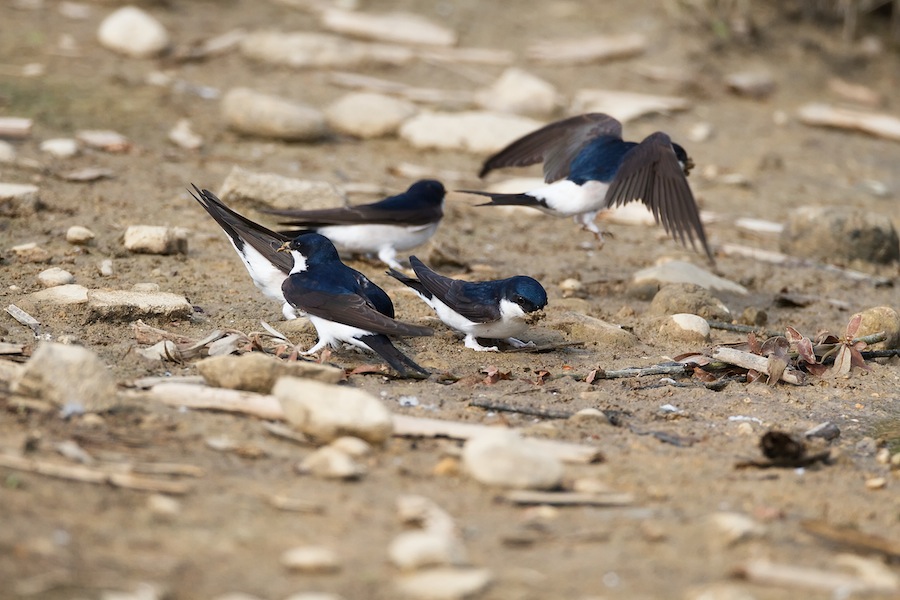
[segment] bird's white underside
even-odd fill
[[[512,345],[525,344],[514,338],[527,329],[526,314],[520,306],[506,299],[500,300],[500,310],[501,316],[498,321],[483,323],[474,322],[456,312],[435,296],[430,299],[417,292],[415,293],[434,310],[441,321],[452,329],[466,334],[465,345],[472,349],[480,351],[497,351],[497,347],[485,347],[480,345],[475,338],[496,339],[504,339]]]
[[[337,348],[343,343],[347,343],[360,348],[371,351],[371,349],[357,338],[367,335],[372,335],[372,332],[355,327],[334,322],[317,316],[309,315],[309,319],[315,328],[318,336],[318,341],[313,347],[306,351],[301,353],[305,355],[315,353],[327,346]]]
[[[608,184],[597,181],[589,181],[583,184],[579,185],[568,179],[564,179],[530,191],[525,194],[546,202],[547,208],[541,208],[544,212],[558,216],[574,216],[586,213],[595,213],[602,209],[604,205]]]
[[[293,320],[304,314],[286,302],[282,289],[282,284],[288,275],[276,267],[261,253],[248,243],[243,244],[243,249],[239,249],[234,243],[230,236],[226,236],[229,240],[244,264],[255,285],[265,296],[282,304],[282,313],[286,320]],[[303,268],[305,268],[305,259],[297,252],[293,252],[296,269],[298,257],[302,260]]]
[[[403,268],[396,259],[396,253],[414,248],[427,242],[434,234],[438,226],[437,222],[419,226],[404,226],[377,224],[365,225],[338,225],[321,227],[316,231],[331,240],[339,251],[343,253],[376,253],[381,260],[393,268],[398,269]]]

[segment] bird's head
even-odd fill
[[[695,165],[693,161],[688,155],[685,149],[678,144],[674,143],[672,145],[677,158],[683,169],[685,176],[688,176]]]
[[[520,306],[525,313],[531,313],[539,310],[543,308],[547,305],[548,300],[546,292],[540,283],[531,277],[523,276],[517,276],[509,279],[506,287],[504,296],[512,302]]]
[[[331,261],[340,260],[337,250],[328,238],[317,233],[304,233],[284,243],[276,250],[282,252],[289,252],[294,256],[296,270],[305,270],[307,264],[325,263]],[[302,261],[303,267],[298,269],[298,265]]]
[[[436,180],[420,180],[411,185],[406,192],[408,195],[415,196],[436,205],[441,203],[444,199],[446,192],[442,183]]]

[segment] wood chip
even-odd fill
[[[842,546],[857,552],[864,552],[868,553],[875,552],[895,560],[900,559],[900,543],[880,536],[865,533],[858,530],[845,527],[837,527],[820,520],[805,520],[800,523],[803,530],[829,542]]]
[[[32,119],[28,118],[12,117],[0,117],[0,138],[27,138],[30,134],[32,129],[33,123]]]
[[[402,83],[370,76],[347,72],[332,72],[329,77],[330,82],[338,86],[350,89],[373,92],[397,96],[418,103],[467,108],[475,105],[475,93],[467,90],[447,90],[432,88],[415,87]]]
[[[23,310],[11,303],[6,309],[6,312],[12,316],[17,321],[21,324],[30,328],[37,337],[40,333],[40,322]]]
[[[715,360],[738,366],[742,368],[750,369],[769,375],[769,358],[727,347],[719,347],[713,352],[712,357]],[[805,377],[803,373],[792,368],[788,367],[781,373],[780,380],[795,385],[803,385],[805,382]]]
[[[830,127],[848,130],[855,130],[879,137],[900,141],[900,118],[889,114],[869,112],[833,107],[827,104],[813,103],[801,107],[798,112],[798,116],[801,122],[808,125]]]
[[[274,396],[257,394],[238,390],[232,390],[180,383],[162,383],[154,386],[147,392],[151,398],[171,406],[183,407],[202,410],[212,410],[241,413],[269,420],[281,420],[285,418],[280,403]]]
[[[277,509],[291,512],[312,513],[322,513],[326,510],[322,505],[308,500],[281,495],[273,495],[268,498],[271,505]]]
[[[644,35],[637,33],[630,33],[625,35],[598,36],[573,40],[569,39],[541,41],[530,46],[527,51],[528,58],[539,62],[557,64],[579,64],[595,62],[601,62],[630,57],[643,53],[646,47],[646,39]]]
[[[859,574],[842,573],[832,569],[822,569],[786,564],[777,564],[765,559],[749,560],[735,569],[734,575],[754,583],[773,586],[799,588],[835,594],[851,594],[855,592],[887,592],[896,591],[898,586],[895,575],[892,580],[889,568],[880,564],[881,570],[886,571],[887,579],[882,572],[879,577],[869,571],[874,570],[865,568],[858,562],[865,559],[853,557],[857,561],[852,561],[851,566],[856,566]],[[875,567],[873,564],[868,564],[864,567]]]

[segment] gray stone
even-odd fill
[[[364,139],[381,137],[396,134],[402,123],[417,113],[417,107],[409,101],[381,94],[366,92],[353,92],[342,97],[326,108],[325,113],[329,126],[336,131]]]
[[[475,95],[476,102],[484,109],[505,113],[510,113],[542,116],[552,114],[559,104],[561,99],[559,94],[553,85],[538,77],[519,68],[511,67],[504,71],[495,82]]]
[[[748,293],[744,287],[685,261],[675,260],[668,260],[652,267],[639,271],[633,275],[631,286],[631,292],[641,297],[652,298],[661,285],[669,283],[690,283],[708,289],[744,295]]]
[[[95,234],[89,229],[85,227],[77,225],[69,227],[66,233],[66,241],[71,244],[76,245],[85,245],[95,238]]]
[[[222,116],[230,128],[242,134],[293,141],[315,141],[321,139],[327,132],[327,127],[323,113],[317,109],[302,103],[262,93],[246,88],[235,88],[228,91],[221,100]]]
[[[738,95],[759,99],[765,98],[772,94],[776,88],[776,83],[771,73],[764,71],[743,71],[729,74],[725,80],[726,85],[728,89]]]
[[[89,289],[81,285],[73,284],[54,286],[31,294],[27,297],[36,304],[41,304],[45,303],[57,305],[87,304]]]
[[[252,352],[237,356],[232,355],[216,356],[199,361],[196,366],[206,383],[211,386],[269,394],[277,380],[283,376],[291,376],[333,384],[343,380],[345,376],[343,370],[326,365],[302,360],[294,361],[287,361],[258,352]]]
[[[400,569],[409,570],[441,565],[465,565],[468,561],[466,551],[459,537],[450,532],[422,530],[404,531],[396,536],[388,548],[388,557],[392,564]]]
[[[58,267],[51,267],[39,273],[37,277],[40,284],[43,286],[48,288],[65,285],[74,283],[75,279],[72,273]]]
[[[347,386],[329,384],[293,377],[281,377],[271,391],[279,400],[288,422],[301,431],[323,441],[330,441],[345,435],[355,436],[373,443],[382,443],[393,433],[392,415],[376,397],[367,392]]]
[[[562,464],[556,457],[548,455],[539,444],[512,431],[499,429],[498,431],[476,436],[465,443],[462,455],[464,468],[476,480],[487,485],[524,489],[550,489],[560,486],[564,472]]]
[[[113,12],[102,21],[98,31],[98,39],[102,45],[118,53],[137,58],[150,58],[158,55],[169,46],[169,37],[168,33],[161,23],[144,11],[134,6],[125,6]]]
[[[402,65],[413,61],[416,56],[415,50],[406,47],[355,41],[342,37],[327,34],[303,32],[286,33],[275,31],[259,31],[246,34],[241,45],[241,51],[246,57],[263,62],[297,68],[353,68],[368,64],[385,64]]]
[[[149,293],[119,290],[89,290],[88,295],[88,322],[101,321],[132,321],[142,318],[158,317],[168,319],[187,319],[192,315],[193,308],[186,298],[177,294],[165,292]]]
[[[218,196],[224,203],[231,204],[247,201],[278,209],[309,209],[332,208],[346,205],[346,200],[341,191],[329,182],[316,180],[303,180],[270,173],[255,172],[234,166],[219,190]]]
[[[730,321],[732,315],[726,305],[712,294],[709,290],[694,284],[670,284],[662,287],[655,295],[648,310],[649,315],[672,315],[678,313],[690,313],[711,320]]]
[[[406,121],[400,128],[400,136],[414,147],[421,149],[460,150],[478,154],[490,154],[498,151],[511,142],[541,127],[543,123],[532,119],[516,115],[478,111],[469,111],[456,113],[422,112]]]
[[[95,353],[85,347],[49,342],[40,343],[18,378],[12,385],[12,391],[17,394],[38,398],[60,407],[71,406],[79,406],[90,413],[106,410],[116,404],[117,385],[106,366]]]
[[[486,589],[493,579],[492,573],[487,569],[464,567],[438,567],[430,569],[422,570],[399,577],[396,582],[397,589],[406,596],[419,600],[458,600],[471,597]]]
[[[138,253],[165,255],[178,253],[187,254],[187,242],[186,231],[180,228],[161,226],[134,225],[128,227],[124,236],[124,245],[127,250]]]
[[[626,349],[635,346],[638,340],[635,335],[619,326],[576,311],[565,311],[559,314],[552,310],[548,310],[545,325],[565,332],[573,340],[594,342],[606,349]]]
[[[900,261],[900,240],[889,216],[856,208],[840,206],[802,206],[792,210],[780,241],[782,251],[791,255],[833,263],[855,260],[884,264]]]
[[[38,209],[40,204],[39,193],[39,189],[36,185],[27,184],[5,183],[0,182],[0,216],[7,217],[19,217],[33,215]]]

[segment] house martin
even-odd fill
[[[546,186],[518,194],[503,194],[463,190],[467,192],[489,197],[491,201],[482,205],[518,205],[532,207],[555,216],[571,216],[602,243],[603,237],[594,220],[599,211],[638,200],[644,203],[669,234],[686,246],[688,241],[696,249],[695,240],[699,240],[709,258],[713,260],[694,197],[686,177],[694,165],[684,149],[663,132],[653,133],[640,142],[627,142],[622,139],[622,124],[612,117],[599,113],[589,113],[551,123],[515,141],[485,161],[478,177],[483,177],[497,168],[526,166],[542,162]]]
[[[232,210],[207,189],[200,189],[194,184],[194,192],[188,191],[219,225],[227,235],[232,245],[243,262],[254,283],[267,297],[281,303],[283,316],[289,320],[297,318],[301,314],[284,297],[282,285],[296,264],[291,255],[278,251],[280,247],[291,240],[289,236],[272,231]],[[357,272],[357,282],[369,300],[379,312],[390,318],[394,317],[393,303],[384,291],[361,274]]]
[[[438,180],[421,180],[410,186],[405,192],[374,203],[329,209],[311,210],[267,210],[263,212],[285,218],[281,225],[300,228],[282,232],[292,238],[302,233],[314,231],[329,238],[341,253],[358,254],[375,253],[382,262],[395,269],[402,268],[396,257],[398,251],[405,251],[423,244],[433,236],[443,215],[445,188]]]
[[[430,306],[447,326],[465,334],[465,346],[477,351],[499,351],[496,346],[485,347],[478,343],[477,338],[502,339],[512,346],[519,347],[534,346],[533,342],[525,343],[515,337],[524,332],[527,327],[526,316],[543,308],[548,300],[545,290],[537,280],[526,276],[517,276],[501,280],[473,282],[452,279],[436,273],[414,256],[410,256],[409,261],[418,279],[412,278],[392,269],[387,273],[408,286]]]
[[[308,315],[319,336],[318,342],[304,354],[313,354],[328,345],[335,347],[342,342],[373,351],[379,355],[403,377],[427,377],[428,371],[411,360],[394,347],[388,336],[425,336],[434,334],[430,328],[396,321],[385,313],[372,298],[372,289],[376,289],[386,298],[386,294],[363,275],[341,262],[337,249],[328,238],[317,233],[304,233],[278,247],[279,252],[289,252],[293,259],[293,267],[282,285],[283,296],[292,307]]]

